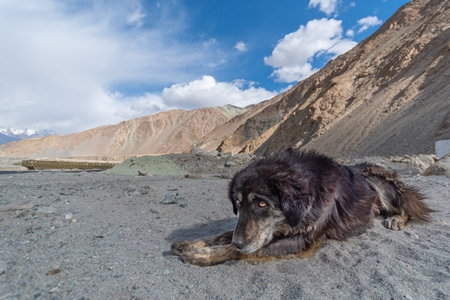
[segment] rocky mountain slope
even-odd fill
[[[374,34],[343,55],[330,62],[321,70],[282,95],[280,100],[265,108],[259,113],[250,117],[233,132],[228,132],[219,143],[213,145],[206,143],[200,146],[207,148],[218,146],[222,151],[241,152],[255,152],[259,154],[266,154],[290,147],[314,148],[328,154],[337,155],[382,155],[434,153],[434,141],[450,137],[450,1],[430,0],[417,0],[409,3],[401,8]]]
[[[262,155],[290,147],[313,148],[334,156],[351,156],[421,154],[434,153],[435,140],[450,139],[450,40],[450,1],[434,0],[414,0],[399,9],[378,31],[346,53],[329,62],[326,66],[288,91],[269,100],[244,110],[240,110],[233,107],[203,109],[188,111],[175,110],[70,135],[37,139],[10,143],[0,146],[0,155],[11,156],[44,156],[51,157],[140,155],[187,152],[195,145],[208,151],[213,150],[236,153],[241,152]]]
[[[197,109],[189,111],[181,110],[173,110],[125,121],[115,125],[103,126],[79,133],[57,136],[51,136],[35,139],[30,139],[6,144],[0,147],[0,155],[10,156],[47,157],[109,157],[150,154],[177,153],[189,151],[196,142],[202,137],[218,126],[224,123],[233,117],[240,114],[246,110],[229,105],[221,107]]]

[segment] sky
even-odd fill
[[[323,67],[328,61],[347,51],[374,32],[400,7],[409,1],[399,0],[243,0],[119,0],[0,0],[0,127],[28,128],[36,130],[53,130],[61,134],[77,132],[171,109],[191,109],[231,104],[242,107],[269,99],[286,90]]]

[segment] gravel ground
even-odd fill
[[[200,179],[188,179],[181,176],[147,176],[106,174],[102,172],[52,171],[2,171],[0,175],[0,299],[450,299],[450,178],[443,176],[410,176],[405,178],[405,182],[418,186],[429,198],[429,204],[440,212],[435,213],[433,224],[413,222],[402,232],[385,230],[379,222],[366,233],[344,242],[327,241],[315,256],[308,259],[283,260],[253,265],[243,261],[235,261],[212,267],[203,268],[186,264],[170,253],[170,243],[183,239],[192,239],[216,234],[233,229],[237,221],[227,197],[228,179],[208,175]]]

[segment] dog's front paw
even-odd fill
[[[205,266],[210,266],[218,263],[212,263],[211,258],[207,250],[205,249],[195,249],[193,250],[184,252],[180,255],[184,263],[186,263],[204,267]]]
[[[409,217],[404,217],[400,215],[394,215],[394,216],[387,218],[384,222],[384,226],[389,229],[396,230],[396,231],[403,230],[407,225]]]
[[[215,259],[214,253],[212,252],[211,252],[210,248],[202,248],[200,249],[196,249],[184,252],[180,255],[183,260],[184,263],[190,264],[202,267],[211,266],[219,264],[223,262],[223,261]]]
[[[171,251],[176,255],[182,256],[183,252],[185,252],[193,249],[192,248],[190,245],[193,243],[189,241],[178,241],[180,242],[176,242],[171,245]]]

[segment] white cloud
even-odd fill
[[[309,5],[307,6],[312,7],[310,6],[315,7],[319,6],[319,10],[323,12],[328,15],[330,15],[336,12],[338,1],[339,0],[310,0]]]
[[[195,108],[231,104],[242,107],[260,102],[274,97],[277,93],[268,91],[263,88],[254,87],[254,83],[250,83],[243,80],[236,80],[232,82],[217,82],[214,77],[206,75],[200,79],[192,81],[188,83],[176,84],[164,89],[161,96],[164,102],[168,105],[179,107],[191,107]]]
[[[242,41],[241,41],[237,43],[234,48],[241,52],[243,52],[247,51],[247,47],[245,43]]]
[[[288,83],[301,80],[308,77],[317,70],[313,67],[312,63],[315,56],[326,55],[336,56],[347,51],[357,44],[353,41],[349,40],[342,37],[342,30],[341,21],[332,19],[323,18],[319,20],[311,20],[304,26],[300,26],[298,30],[292,33],[287,34],[284,38],[280,40],[269,57],[263,58],[266,64],[272,66],[276,70],[270,75],[279,81]]]
[[[382,21],[375,16],[369,16],[358,20],[358,22],[357,22],[360,27],[360,30],[359,28],[358,33],[360,33],[366,30],[370,27],[371,27],[382,24]]]
[[[0,125],[36,129],[53,129],[61,133],[85,130],[99,125],[116,123],[129,116],[143,115],[148,112],[155,112],[172,106],[160,101],[159,95],[146,94],[140,97],[121,97],[113,93],[117,86],[125,88],[130,85],[153,85],[158,91],[176,82],[185,82],[202,75],[209,69],[204,61],[215,61],[224,62],[223,54],[218,58],[217,51],[202,47],[202,42],[181,42],[177,37],[185,28],[182,8],[167,6],[169,2],[156,5],[144,13],[136,1],[96,1],[80,6],[71,1],[43,0],[24,1],[2,0],[0,4],[0,28],[9,28],[0,32]],[[141,26],[144,22],[153,22],[148,26]],[[214,44],[215,40],[209,40],[206,44]],[[213,98],[208,104],[215,105]]]
[[[346,35],[349,37],[354,37],[355,35],[355,34],[354,30],[350,29],[346,31]]]

